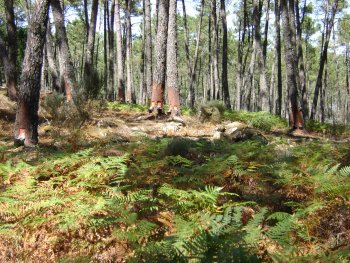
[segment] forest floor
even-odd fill
[[[39,146],[31,149],[13,146],[15,105],[0,95],[0,262],[266,262],[350,262],[350,156],[349,127],[318,126],[306,133],[290,134],[285,120],[266,114],[224,111],[222,123],[199,122],[197,115],[184,114],[181,119],[157,118],[147,113],[144,107],[113,103],[106,105],[93,102],[86,106],[88,113],[77,118],[70,114],[70,108],[57,109],[43,100],[40,112]],[[224,137],[215,138],[215,133],[224,126],[237,121],[242,122],[265,139],[267,143],[253,137],[240,140]]]

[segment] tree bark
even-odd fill
[[[141,62],[139,66],[140,71],[139,72],[139,86],[138,103],[141,104],[145,104],[147,95],[146,75],[145,53],[145,45],[146,47],[145,38],[146,33],[145,24],[146,20],[145,11],[145,0],[142,0],[142,10],[143,10],[142,14],[143,18],[142,29],[141,40],[142,38],[141,58]]]
[[[126,67],[127,73],[126,71],[127,78],[126,97],[126,101],[130,103],[136,103],[135,98],[133,79],[132,68],[132,36],[131,19],[130,15],[131,11],[131,0],[125,0],[126,7],[125,11],[126,27]]]
[[[350,61],[349,57],[350,47],[347,43],[346,48],[345,54],[346,64],[345,62],[346,68],[346,73],[345,71],[346,80],[345,78],[346,83],[346,87],[344,93],[345,93],[344,104],[341,108],[342,108],[342,114],[340,115],[342,119],[345,124],[348,124],[350,120],[350,76]]]
[[[335,0],[332,6],[330,17],[326,16],[324,23],[324,43],[322,47],[322,51],[320,55],[318,76],[317,79],[315,88],[314,95],[311,112],[310,119],[313,120],[315,119],[318,101],[319,94],[322,84],[323,75],[325,63],[327,60],[328,53],[328,49],[331,33],[333,29],[335,16],[338,10],[338,6],[339,0]]]
[[[151,20],[151,7],[150,0],[145,0],[145,30],[145,74],[146,88],[147,98],[150,98],[150,92],[152,84],[152,41]]]
[[[243,0],[243,17],[244,18],[240,17],[239,28],[239,37],[237,55],[237,63],[236,92],[236,110],[241,110],[242,108],[242,97],[243,78],[245,69],[245,65],[243,63],[243,54],[246,40],[247,24],[247,0]],[[243,24],[242,22],[243,19]]]
[[[344,119],[344,123],[349,124],[350,122],[350,64],[349,53],[350,48],[347,44],[346,51],[346,91],[344,112],[345,114]]]
[[[280,14],[281,10],[279,0],[275,0],[275,17],[276,37],[276,42],[275,46],[277,55],[277,92],[276,111],[276,115],[281,116],[282,116],[282,95],[283,97],[282,90],[282,64],[281,43],[281,35],[280,20],[281,22]]]
[[[226,15],[225,0],[220,0],[220,5],[221,9],[220,10],[222,23],[223,37],[222,44],[223,42],[222,51],[222,81],[223,99],[226,106],[229,110],[231,107],[230,98],[228,84],[228,68],[227,70],[228,64],[228,57],[227,59],[228,53],[227,32],[227,24]]]
[[[92,0],[91,14],[90,21],[88,29],[88,34],[85,58],[84,73],[84,81],[86,92],[88,97],[96,97],[98,90],[98,78],[96,70],[94,67],[94,57],[95,37],[97,20],[98,8],[98,0]]]
[[[186,63],[187,69],[187,77],[189,85],[189,97],[188,95],[189,101],[189,105],[192,109],[194,105],[195,96],[193,87],[190,86],[192,75],[191,61],[189,47],[189,36],[187,20],[187,16],[185,2],[186,1],[182,0],[183,13],[184,29],[184,35],[185,39],[184,43],[185,47]]]
[[[308,106],[307,95],[306,76],[304,59],[302,41],[302,26],[304,18],[304,14],[301,18],[300,16],[299,5],[299,0],[295,0],[296,23],[297,29],[297,43],[298,53],[299,75],[300,83],[301,101],[303,112],[303,117],[305,122],[309,115],[309,110]],[[304,11],[306,7],[306,0],[304,0],[304,7]]]
[[[108,66],[108,51],[107,51],[109,44],[109,32],[107,35],[107,31],[109,31],[109,5],[107,0],[104,0],[104,6],[103,25],[103,39],[104,37],[103,46],[103,54],[104,66],[103,75],[104,79],[103,79],[105,91],[105,98],[110,101],[109,96],[110,94],[109,87],[110,89],[108,76],[109,75]]]
[[[212,29],[212,23],[211,12],[209,13],[208,22],[208,44],[209,66],[209,76],[210,76],[209,80],[209,84],[208,99],[209,101],[214,99],[215,95],[215,85],[213,75],[213,60],[212,41],[212,34],[210,33]]]
[[[199,53],[199,47],[202,30],[202,25],[204,9],[204,0],[202,0],[201,3],[201,9],[200,13],[199,22],[197,30],[196,44],[194,57],[193,61],[193,65],[190,68],[190,73],[191,73],[189,86],[190,96],[190,107],[194,108],[194,103],[196,95],[195,94],[195,84],[197,68]]]
[[[52,10],[53,15],[55,23],[57,42],[58,40],[59,56],[60,68],[61,80],[61,84],[64,88],[65,93],[67,101],[71,101],[73,97],[72,93],[72,89],[75,84],[75,73],[71,57],[66,29],[64,21],[63,9],[59,0],[51,0]]]
[[[269,25],[270,11],[270,0],[267,0],[266,5],[266,15],[265,24],[264,35],[263,52],[264,64],[266,65],[267,54],[268,38]]]
[[[109,45],[108,46],[109,52],[108,63],[109,67],[108,82],[108,90],[107,99],[111,101],[115,99],[114,94],[114,74],[115,62],[114,33],[114,29],[115,9],[115,0],[112,0],[112,2],[110,12],[110,18],[108,21],[108,41]]]
[[[290,24],[295,22],[290,20],[290,16],[289,12],[293,12],[294,6],[291,2],[291,0],[281,0],[283,26],[284,39],[285,47],[286,68],[287,78],[287,83],[290,103],[291,105],[291,113],[290,120],[292,124],[293,128],[303,128],[303,124],[300,118],[298,100],[297,70],[297,66],[294,59],[298,56],[294,45],[293,44],[293,38],[295,38],[296,31],[294,33]]]
[[[325,67],[324,78],[323,83],[324,81],[322,88],[321,86],[320,99],[320,118],[322,123],[326,122],[325,121],[326,109],[325,102],[326,104],[326,92],[328,81],[328,59],[325,63]]]
[[[219,36],[218,32],[217,13],[217,4],[216,0],[211,0],[212,2],[211,10],[212,14],[211,14],[213,26],[213,35],[214,45],[213,66],[213,71],[214,91],[214,99],[220,99],[220,89],[219,68],[218,64],[219,56],[219,47],[218,40]]]
[[[15,143],[22,143],[26,146],[32,146],[38,144],[38,114],[40,90],[41,71],[43,60],[43,49],[46,37],[45,38],[48,18],[48,11],[50,0],[45,0],[38,3],[34,14],[29,25],[25,54],[18,93],[18,105],[15,129]]]
[[[172,116],[176,116],[180,114],[180,99],[178,85],[178,76],[177,53],[177,35],[176,31],[177,27],[176,20],[177,0],[170,0],[169,9],[168,37],[167,42],[167,72],[166,70],[167,82],[168,97],[169,105],[169,112]]]
[[[17,73],[16,69],[17,51],[17,31],[15,23],[14,6],[14,2],[15,1],[11,0],[4,1],[5,5],[6,24],[7,34],[7,49],[4,45],[4,50],[6,50],[7,55],[3,57],[3,63],[5,71],[6,84],[7,92],[8,97],[12,100],[17,100]]]
[[[245,102],[245,109],[249,111],[252,111],[254,107],[254,101],[252,104],[252,93],[254,93],[253,89],[254,83],[255,62],[256,58],[256,49],[255,47],[256,43],[254,39],[253,40],[252,52],[251,54],[250,61],[247,73],[245,77],[246,78],[244,82],[245,82],[246,86],[245,97],[244,104]]]
[[[156,62],[153,78],[151,106],[149,110],[151,112],[156,109],[159,114],[163,114],[163,102],[165,82],[166,64],[166,58],[167,38],[168,24],[169,4],[169,0],[159,0],[158,21],[158,25],[155,46],[155,64]]]
[[[264,59],[262,47],[261,42],[260,23],[261,17],[260,7],[261,3],[260,0],[253,0],[253,8],[254,30],[254,36],[256,52],[257,57],[260,76],[260,92],[261,106],[261,110],[264,111],[268,112],[269,110],[269,105],[268,90],[266,76],[265,59]]]
[[[117,44],[116,42],[117,48],[117,64],[118,72],[117,76],[118,80],[118,101],[123,102],[125,102],[125,95],[124,68],[123,63],[122,42],[122,32],[120,14],[120,4],[119,0],[116,0],[115,7],[115,12],[116,18],[115,16],[116,28],[116,34]]]
[[[63,92],[59,78],[59,74],[56,63],[55,64],[54,54],[52,46],[52,41],[50,25],[47,26],[46,39],[46,44],[45,42],[47,61],[48,61],[48,65],[52,80],[52,84],[53,88],[55,91],[60,93]]]

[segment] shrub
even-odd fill
[[[258,129],[265,131],[270,131],[274,129],[281,128],[287,128],[287,121],[275,115],[269,114],[271,113],[261,112],[256,112],[234,111],[228,111],[230,112],[225,112],[224,117],[224,119],[234,121],[240,121],[246,123],[251,126]]]
[[[187,139],[181,138],[175,138],[171,140],[163,150],[163,152],[162,152],[164,156],[176,156],[180,155],[181,156],[185,156],[189,151],[192,145],[192,141]]]
[[[208,108],[213,107],[218,109],[221,114],[223,114],[227,109],[225,105],[222,101],[216,100],[212,101],[204,102],[201,103],[197,103],[193,110],[194,113],[197,114],[204,108],[202,107]]]
[[[119,111],[128,111],[139,112],[143,112],[147,110],[147,107],[144,105],[140,105],[127,103],[113,102],[108,102],[107,104],[107,108],[112,110]]]
[[[315,121],[307,121],[306,124],[306,129],[309,131],[325,134],[325,135],[344,136],[350,135],[350,126],[344,124],[336,123],[335,124],[323,123]]]

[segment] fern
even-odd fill
[[[293,240],[291,235],[296,235],[300,237],[303,241],[310,241],[310,235],[306,226],[300,223],[302,219],[323,208],[323,204],[318,202],[317,202],[305,208],[298,208],[294,214],[283,213],[281,212],[274,213],[267,218],[269,220],[273,220],[278,222],[272,227],[271,227],[267,233],[267,236],[281,245],[285,247],[292,245]]]
[[[350,176],[350,166],[346,166],[344,167],[339,170],[339,174],[342,176]]]
[[[260,213],[255,214],[253,217],[243,229],[246,233],[244,239],[247,244],[254,246],[256,246],[258,241],[261,239],[262,231],[262,224],[265,219],[265,216],[268,211],[267,208],[263,208],[258,212]]]
[[[338,164],[330,168],[328,166],[320,167],[319,171],[316,170],[312,178],[314,183],[317,187],[316,186],[315,192],[321,194],[325,194],[330,197],[335,197],[333,196],[339,195],[346,194],[350,186],[350,181],[348,177],[349,167],[344,167],[339,170],[340,165]]]

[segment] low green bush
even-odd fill
[[[113,102],[108,102],[107,104],[107,108],[112,110],[119,111],[128,111],[139,112],[143,112],[147,110],[147,106],[145,105],[140,105],[127,103]]]
[[[350,126],[348,125],[337,123],[335,124],[323,123],[315,121],[307,121],[306,124],[306,129],[311,132],[321,133],[326,135],[341,136],[349,136],[350,134]]]
[[[270,131],[274,129],[282,129],[287,128],[287,121],[275,115],[269,114],[271,113],[261,112],[257,112],[235,111],[226,111],[224,114],[224,118],[225,120],[236,121],[240,121],[246,123],[251,126],[255,128],[259,129],[263,131]]]

